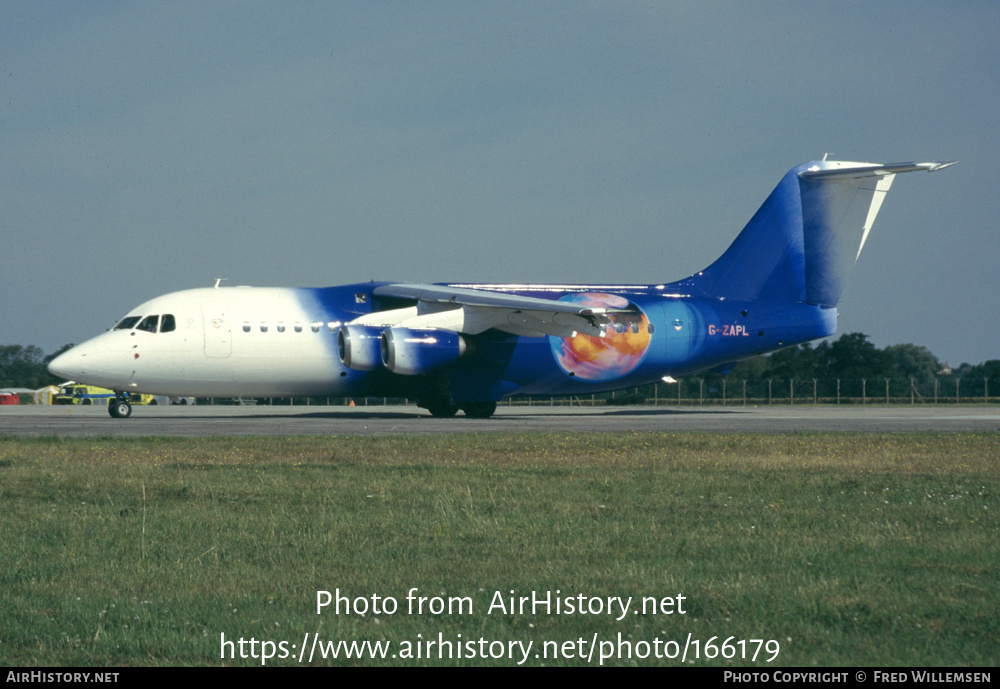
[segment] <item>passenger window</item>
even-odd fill
[[[130,316],[121,320],[114,328],[114,330],[126,330],[131,329],[138,323],[142,316]]]
[[[295,332],[302,332],[302,324],[297,322],[294,324],[294,328]]]
[[[162,316],[159,332],[160,331],[162,333],[171,332],[176,329],[176,324],[175,317],[171,314],[166,314]]]
[[[262,322],[260,325],[260,330],[263,334],[264,333],[268,332],[268,324]]]
[[[277,322],[277,331],[280,332],[284,332],[285,330],[285,325],[283,322],[279,322],[278,324]]]
[[[159,319],[159,315],[151,315],[143,319],[136,327],[137,330],[153,333],[157,332],[157,326]]]
[[[251,330],[251,324],[248,322],[244,322],[242,328],[243,328],[243,332],[249,333]]]

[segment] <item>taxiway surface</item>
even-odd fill
[[[0,435],[84,437],[91,436],[132,437],[165,436],[192,437],[266,435],[422,434],[437,433],[634,431],[765,432],[826,431],[881,432],[935,431],[940,432],[1000,432],[1000,406],[868,406],[658,407],[549,407],[501,406],[493,418],[485,420],[469,419],[460,414],[452,419],[434,419],[425,411],[412,406],[332,407],[227,407],[223,406],[169,407],[135,407],[131,419],[111,419],[104,407],[54,406],[50,407],[26,405],[0,408]]]

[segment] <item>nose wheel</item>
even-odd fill
[[[127,397],[119,395],[113,400],[109,406],[109,413],[112,418],[128,418],[132,412],[132,406]]]

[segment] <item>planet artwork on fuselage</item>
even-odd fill
[[[600,308],[624,309],[624,313],[610,314],[611,323],[604,338],[579,333],[569,338],[549,337],[550,345],[556,361],[565,372],[586,381],[607,381],[621,378],[637,368],[646,355],[651,339],[648,317],[638,306],[621,296],[601,293],[580,293],[563,297],[560,301]]]

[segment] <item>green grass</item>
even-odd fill
[[[0,665],[260,665],[260,659],[221,658],[221,639],[281,643],[297,656],[306,634],[318,633],[320,640],[390,640],[390,656],[417,640],[534,642],[528,665],[588,664],[579,658],[534,658],[545,642],[608,642],[655,643],[697,641],[775,640],[781,649],[772,665],[995,665],[1000,642],[997,603],[1000,598],[1000,434],[837,434],[724,435],[686,434],[489,435],[190,439],[0,439]],[[496,591],[506,598],[558,590],[560,597],[635,597],[683,597],[684,614],[574,615],[488,610]],[[337,591],[350,598],[392,597],[399,605],[395,614],[316,614],[317,591]],[[419,596],[471,599],[471,614],[407,614],[407,593],[415,587]],[[514,664],[510,659],[439,659],[436,645],[430,659],[314,659],[314,664]],[[605,664],[680,665],[680,658],[610,658]],[[702,657],[693,664],[749,665],[750,660]],[[268,665],[297,664],[292,658],[272,658]],[[760,650],[757,666],[773,655]]]

